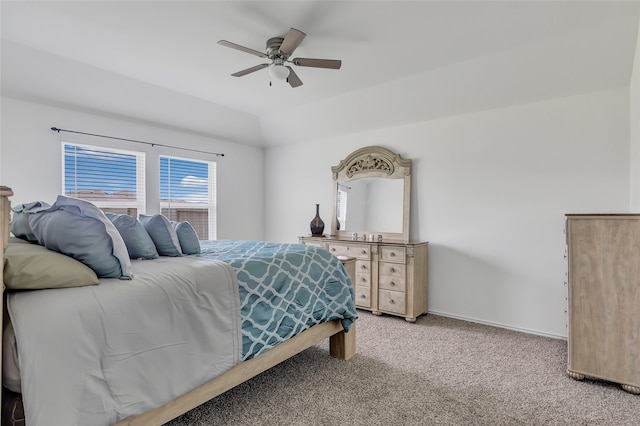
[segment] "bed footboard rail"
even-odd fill
[[[356,354],[356,323],[352,324],[349,333],[345,332],[339,319],[329,322],[317,325],[261,354],[254,358],[236,365],[225,373],[166,404],[150,411],[124,420],[114,426],[140,426],[161,425],[175,418],[267,370],[289,358],[328,338],[330,339],[330,355],[337,358],[347,360]]]

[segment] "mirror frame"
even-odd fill
[[[391,179],[404,179],[402,232],[398,233],[384,232],[373,230],[356,230],[360,232],[373,233],[377,242],[380,234],[383,242],[398,242],[409,243],[411,183],[412,160],[403,158],[389,149],[377,146],[367,146],[353,152],[337,165],[331,168],[333,177],[334,189],[334,204],[333,209],[331,235],[344,239],[352,239],[352,231],[337,230],[337,207],[338,185],[356,179],[368,177],[375,177]]]

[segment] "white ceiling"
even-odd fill
[[[490,108],[629,85],[640,17],[640,1],[575,1],[464,1],[283,1],[89,1],[1,1],[2,44],[2,95],[40,101],[153,123],[258,146],[297,142],[320,136],[436,118]],[[265,62],[258,57],[216,44],[222,38],[262,52],[269,37],[284,36],[291,26],[308,34],[292,57],[342,59],[342,70],[295,68],[304,85],[294,89],[279,81],[271,87],[266,69],[236,79],[229,74]]]

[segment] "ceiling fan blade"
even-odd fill
[[[341,60],[324,59],[306,58],[297,58],[290,61],[295,64],[299,66],[312,67],[332,69],[340,69],[341,65]]]
[[[220,40],[219,39],[218,44],[238,50],[258,56],[264,58],[268,56],[265,53],[249,48],[240,45],[224,40]]]
[[[290,72],[288,77],[287,80],[291,87],[293,88],[301,86],[303,84],[299,77],[298,76],[290,66],[287,66]]]
[[[279,51],[287,56],[292,54],[295,49],[299,46],[302,41],[306,36],[306,34],[294,28],[290,28],[290,29],[282,42]]]
[[[270,65],[265,63],[266,64],[262,64],[231,74],[231,75],[235,77],[240,77],[259,70],[267,67]]]

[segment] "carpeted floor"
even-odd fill
[[[565,374],[567,351],[567,342],[433,315],[421,316],[415,324],[406,323],[404,319],[388,316],[377,317],[360,310],[357,331],[357,355],[347,362],[331,358],[328,353],[328,341],[313,347],[169,423],[173,426],[333,425],[634,425],[640,425],[640,396],[628,394],[617,385],[599,380],[574,381]]]

